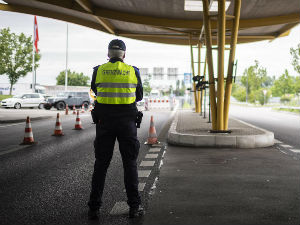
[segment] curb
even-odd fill
[[[255,148],[268,147],[274,145],[274,133],[237,119],[234,119],[246,125],[254,128],[259,130],[263,132],[263,134],[255,135],[246,135],[226,136],[223,134],[198,135],[194,134],[186,134],[177,132],[176,130],[178,119],[178,113],[177,113],[172,123],[168,132],[168,136],[167,140],[170,144],[183,146],[204,147],[218,147],[223,148],[221,147],[242,148]]]

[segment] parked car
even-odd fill
[[[44,104],[46,103],[45,99],[43,95],[39,93],[23,93],[25,94],[16,95],[11,98],[9,98],[2,100],[1,105],[3,107],[13,107],[16,109],[20,109],[22,106],[22,108],[27,107],[33,108],[34,107],[38,107],[39,109],[43,108]]]
[[[51,97],[47,98],[45,105],[44,103],[44,108],[48,110],[49,110],[53,107],[57,109],[58,110],[62,110],[66,108],[66,105],[71,108],[74,106],[77,107],[84,105],[85,108],[87,109],[90,103],[89,92],[60,92],[62,93],[58,93],[55,97]]]

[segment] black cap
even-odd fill
[[[126,47],[125,43],[121,40],[117,39],[112,40],[109,44],[108,49],[113,49],[126,51]]]

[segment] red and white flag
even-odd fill
[[[38,52],[38,43],[39,39],[38,30],[37,19],[35,15],[34,20],[34,44],[36,52]]]

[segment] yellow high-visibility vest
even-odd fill
[[[135,102],[136,98],[136,94],[135,94],[138,81],[133,67],[124,63],[119,61],[113,63],[109,62],[100,66],[97,71],[96,82],[95,80],[97,91],[97,96],[96,98],[98,103],[107,104],[130,104]]]

